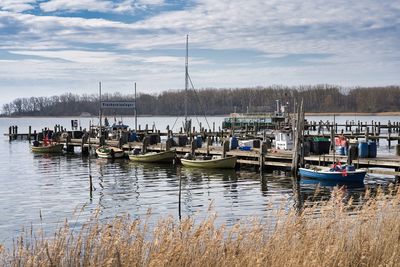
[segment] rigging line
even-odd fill
[[[200,105],[200,107],[204,115],[205,120],[209,128],[210,129],[211,129],[210,125],[207,119],[205,109],[204,109],[201,101],[195,89],[190,76],[188,73],[188,77],[193,90],[198,101]]]
[[[179,118],[179,117],[178,115],[171,129],[172,130],[173,130],[176,123]]]

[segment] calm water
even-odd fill
[[[42,227],[50,233],[67,218],[78,226],[87,220],[96,208],[100,209],[102,219],[112,218],[116,215],[127,213],[134,218],[142,217],[151,209],[153,223],[159,219],[170,215],[178,219],[178,194],[179,178],[182,177],[182,217],[192,216],[199,220],[207,216],[210,204],[218,215],[217,223],[231,224],[248,216],[257,216],[268,219],[277,207],[291,208],[296,201],[293,197],[291,179],[280,173],[267,174],[263,177],[251,170],[243,170],[236,172],[232,170],[218,171],[207,171],[182,168],[178,166],[137,164],[124,160],[107,161],[90,157],[81,157],[77,150],[75,154],[61,155],[38,155],[30,153],[28,141],[17,141],[9,142],[6,137],[1,137],[0,144],[2,154],[0,160],[0,243],[10,244],[18,235],[23,227]],[[77,118],[0,118],[0,133],[8,133],[9,125],[18,125],[20,132],[27,132],[29,125],[38,130],[60,124],[70,129],[70,121]],[[168,124],[171,128],[177,118],[165,117],[140,117],[138,123],[144,128],[144,124],[156,125],[158,129],[164,130]],[[355,120],[368,121],[375,120],[388,121],[398,121],[397,117],[344,117],[336,117],[336,121]],[[373,187],[379,184],[388,185],[394,177],[368,176],[365,184]],[[316,186],[316,182],[302,182],[300,191],[302,200],[313,194],[313,190]],[[97,123],[97,118],[82,118],[78,121],[83,128],[88,127],[90,121]],[[95,189],[92,200],[89,197],[89,173],[91,173]],[[395,152],[389,150],[386,143],[381,142],[377,152],[390,154]],[[349,187],[348,193],[356,195],[364,190],[364,186]],[[211,128],[214,121],[217,128],[221,125],[223,117],[208,118]],[[323,185],[322,194],[328,197],[333,185]],[[310,120],[332,120],[332,117],[309,117]],[[134,118],[123,118],[124,123],[133,126]],[[178,119],[174,129],[181,127],[182,119]],[[208,124],[203,119],[199,119],[204,127]],[[192,121],[198,129],[196,117]]]

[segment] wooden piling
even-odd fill
[[[223,152],[222,157],[225,158],[226,158],[226,154],[229,150],[229,140],[224,140],[223,145]]]
[[[197,147],[197,144],[195,139],[194,138],[191,142],[191,153],[194,157],[195,154],[195,151]]]
[[[264,141],[261,143],[260,150],[259,163],[260,167],[259,169],[261,175],[264,171],[265,165],[265,156],[267,153],[267,143],[268,142]]]
[[[32,130],[31,126],[29,126],[28,131],[28,140],[30,143],[31,139],[31,130]]]
[[[93,175],[89,174],[89,185],[90,189],[89,187],[90,195],[90,199],[94,198],[93,197],[93,187],[92,176]]]
[[[150,142],[150,138],[147,136],[145,136],[142,143],[142,154],[148,153],[147,152],[147,148]]]

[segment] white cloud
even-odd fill
[[[1,0],[0,3],[0,10],[10,11],[17,12],[22,12],[34,9],[33,4],[36,3],[36,0]]]
[[[367,0],[359,2],[341,0],[333,1],[323,0],[307,1],[293,0],[283,1],[235,0],[200,0],[181,10],[165,11],[138,21],[133,12],[145,12],[142,7],[148,5],[168,5],[160,0],[137,1],[127,0],[118,2],[93,0],[72,1],[54,0],[39,3],[45,12],[57,11],[56,13],[84,10],[107,12],[131,12],[133,22],[113,21],[102,18],[94,19],[60,16],[48,16],[16,13],[10,8],[5,11],[5,2],[9,8],[14,1],[0,1],[0,14],[0,51],[6,51],[12,55],[41,57],[35,61],[24,59],[1,68],[6,72],[0,73],[0,81],[21,80],[26,71],[33,74],[29,77],[56,77],[61,81],[55,88],[65,88],[65,84],[89,84],[105,78],[121,90],[123,84],[128,84],[133,80],[139,81],[144,87],[159,90],[183,87],[182,76],[184,61],[185,35],[190,34],[190,69],[193,82],[199,87],[229,87],[276,84],[288,84],[331,83],[347,85],[371,85],[400,83],[398,70],[400,66],[398,45],[400,41],[399,27],[400,23],[399,6],[395,1],[383,1]],[[218,55],[218,50],[225,51],[231,49],[238,51],[220,67],[214,55]],[[239,57],[242,50],[250,51],[257,55],[251,58]],[[33,7],[34,1],[21,1],[15,2]],[[212,50],[212,55],[206,52],[196,53],[198,48]],[[293,61],[298,55],[304,55],[304,59]],[[175,52],[162,52],[169,49]],[[23,64],[23,68],[17,66]]]
[[[112,9],[113,5],[111,1],[103,0],[102,1],[98,0],[81,0],[77,1],[65,0],[51,0],[49,1],[40,3],[40,7],[43,11],[47,12],[62,11],[79,11],[83,10],[92,11],[98,11],[103,12],[108,11]]]

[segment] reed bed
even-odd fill
[[[276,220],[266,222],[255,218],[246,220],[229,227],[223,225],[215,226],[216,215],[211,215],[199,223],[192,218],[187,218],[179,222],[170,217],[160,221],[150,229],[147,218],[140,220],[133,220],[126,216],[118,217],[106,223],[100,221],[96,215],[77,231],[67,221],[51,238],[45,238],[43,234],[33,234],[29,230],[21,236],[10,249],[0,248],[0,265],[5,266],[231,266],[400,266],[400,188],[392,187],[385,193],[381,190],[372,197],[370,191],[366,190],[360,205],[354,205],[352,199],[347,199],[345,191],[338,189],[333,191],[330,200],[311,204],[306,203],[301,211],[295,209],[288,211],[283,209],[276,211]]]

